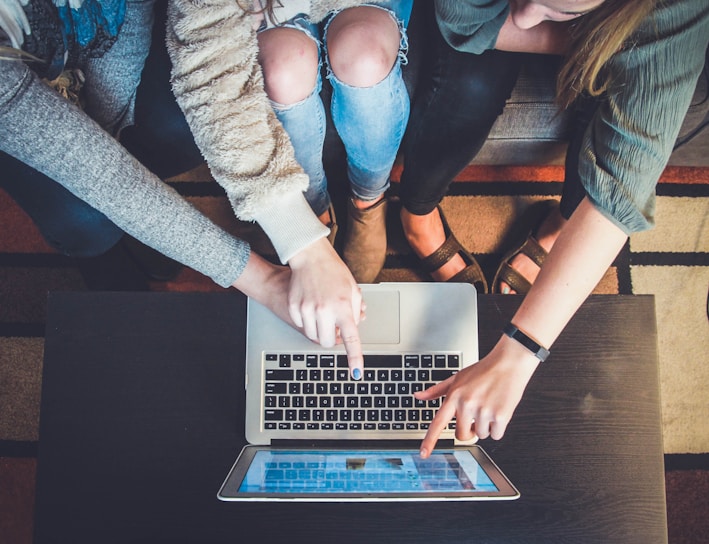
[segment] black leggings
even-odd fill
[[[494,50],[490,50],[478,55],[456,51],[444,41],[432,15],[422,38],[426,44],[425,56],[422,60],[411,116],[403,143],[404,169],[401,176],[400,193],[402,204],[411,214],[422,215],[430,213],[447,193],[450,183],[475,157],[487,138],[494,122],[502,112],[516,82],[525,55]],[[581,100],[575,109],[570,130],[571,139],[566,164],[566,178],[562,200],[562,214],[568,218],[585,194],[578,176],[578,158],[582,137],[596,107],[595,101]]]

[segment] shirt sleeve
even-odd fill
[[[441,34],[450,46],[457,50],[470,53],[480,54],[487,50],[494,48],[501,28],[505,21],[509,12],[509,4],[507,0],[435,0],[436,17]]]
[[[0,72],[0,150],[43,173],[104,214],[121,229],[166,255],[208,276],[221,286],[228,287],[241,275],[249,259],[250,247],[246,242],[235,238],[217,226],[132,157],[119,143],[84,113],[43,83],[21,61],[5,61]]]
[[[635,35],[634,44],[614,56],[607,65],[611,84],[584,137],[579,158],[579,175],[590,199],[600,211],[627,234],[649,229],[654,225],[655,187],[668,161],[694,92],[698,77],[704,67],[709,36],[709,4],[681,0],[661,4]]]
[[[282,262],[287,262],[290,257],[314,241],[326,236],[329,231],[308,207],[303,193],[309,184],[308,178],[295,159],[294,152],[287,134],[276,118],[264,89],[261,68],[258,62],[258,45],[250,14],[245,12],[235,0],[170,0],[168,11],[167,44],[173,65],[172,84],[178,102],[215,180],[223,187],[236,214],[242,220],[257,221],[271,240]]]

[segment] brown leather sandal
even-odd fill
[[[538,230],[544,221],[554,209],[558,208],[559,204],[557,200],[549,199],[533,204],[530,209],[524,224],[532,227],[526,227],[524,236],[515,244],[513,248],[505,254],[499,265],[492,283],[492,293],[500,293],[500,282],[506,283],[518,294],[526,294],[530,289],[532,285],[527,279],[511,266],[510,261],[519,254],[525,255],[540,268],[549,253],[541,246],[535,237]]]
[[[442,209],[438,206],[438,210],[446,237],[445,242],[431,254],[424,258],[420,259],[421,265],[425,272],[430,274],[452,259],[456,254],[460,254],[467,267],[445,281],[455,283],[469,283],[475,286],[478,293],[482,294],[487,293],[488,287],[487,282],[481,269],[475,258],[461,245],[452,232],[443,213]]]

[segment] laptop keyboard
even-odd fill
[[[460,353],[390,354],[365,354],[363,378],[358,381],[350,379],[346,356],[342,354],[304,354],[266,353],[264,368],[265,391],[264,426],[265,430],[388,431],[425,431],[429,426],[441,401],[437,399],[425,401],[415,399],[413,393],[427,388],[451,376],[461,368]],[[455,421],[449,423],[449,428],[455,428]]]

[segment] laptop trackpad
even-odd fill
[[[361,322],[359,326],[361,340],[363,344],[400,344],[400,293],[396,290],[387,291],[381,290],[368,292],[364,291],[363,295],[366,305],[366,319]]]

